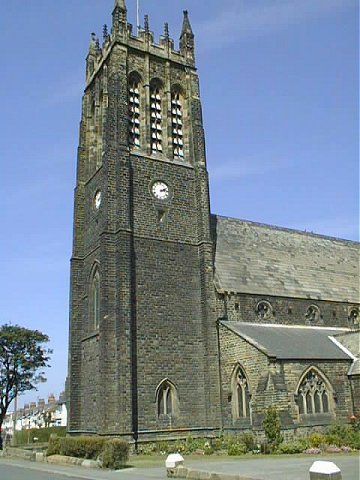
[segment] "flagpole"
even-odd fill
[[[140,27],[139,12],[139,0],[137,0],[137,5],[136,9],[137,17],[137,33],[139,36],[140,31]]]

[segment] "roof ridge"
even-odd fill
[[[242,322],[234,321],[227,321],[230,323],[234,323],[246,325],[266,327],[283,328],[293,329],[297,328],[308,329],[316,329],[324,331],[325,330],[330,330],[341,331],[345,333],[351,332],[352,330],[350,328],[346,327],[334,327],[320,326],[298,325],[271,324],[265,323]]]
[[[269,228],[273,230],[283,231],[286,232],[299,234],[310,237],[321,238],[328,240],[341,242],[348,243],[356,245],[360,245],[359,241],[341,238],[323,234],[305,231],[303,230],[286,227],[259,222],[243,219],[221,215],[216,214],[212,213],[211,215],[214,217],[217,217],[225,219],[232,220],[252,225],[264,228]]]

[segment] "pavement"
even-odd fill
[[[195,469],[228,474],[237,474],[267,480],[309,480],[309,469],[314,461],[319,460],[333,461],[341,470],[343,480],[360,480],[360,455],[353,455],[301,456],[241,457],[236,458],[222,457],[185,458],[185,466]],[[54,480],[67,478],[93,480],[144,480],[148,479],[159,480],[166,480],[165,458],[160,460],[146,459],[134,460],[136,466],[117,471],[109,471],[97,469],[90,469],[76,466],[54,465],[17,459],[4,458],[0,458],[0,480],[22,479],[26,480],[35,479]]]

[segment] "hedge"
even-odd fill
[[[50,436],[54,434],[60,437],[65,437],[66,433],[66,427],[49,427],[47,428],[36,428],[23,430],[15,432],[15,443],[20,446],[23,445],[37,443],[48,443]]]
[[[124,468],[128,460],[129,450],[128,443],[118,439],[112,439],[105,442],[103,451],[101,455],[102,465],[105,468],[117,469]]]
[[[125,466],[128,459],[129,451],[129,446],[127,442],[119,439],[111,439],[104,437],[100,437],[96,436],[92,437],[84,436],[80,436],[76,437],[50,437],[47,453],[48,457],[55,454],[95,460],[99,458],[102,460],[104,468],[110,468],[117,469]]]

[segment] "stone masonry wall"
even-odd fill
[[[346,328],[355,327],[349,321],[350,305],[339,302],[330,302],[317,300],[281,297],[277,297],[236,293],[217,294],[217,308],[219,317],[234,321],[239,321],[257,323],[268,323],[294,325],[307,325]],[[256,307],[260,301],[265,301],[269,302],[272,308],[272,312],[268,317],[264,318],[259,317],[256,312]],[[306,316],[307,308],[312,305],[317,305],[320,311],[319,319],[311,322]]]
[[[221,364],[223,421],[225,429],[236,429],[249,428],[250,420],[253,428],[261,428],[266,408],[271,405],[276,405],[279,412],[283,428],[295,429],[307,426],[317,426],[329,424],[336,419],[347,422],[352,412],[350,386],[347,375],[351,361],[313,361],[309,360],[303,361],[272,360],[248,342],[231,332],[225,326],[220,325]],[[310,367],[314,367],[331,386],[333,395],[329,402],[333,410],[332,414],[313,415],[305,417],[300,417],[295,397],[299,383],[303,375]],[[252,416],[248,423],[242,419],[233,421],[231,413],[231,392],[230,383],[231,375],[236,364],[240,364],[246,373],[250,387]]]

